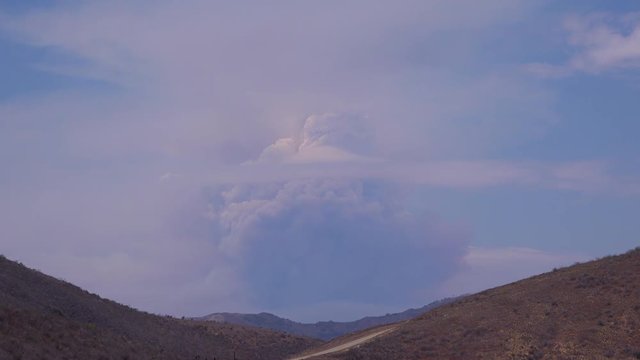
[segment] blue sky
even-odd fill
[[[104,295],[149,311],[182,315],[198,315],[218,311],[269,311],[299,320],[344,320],[421,305],[442,297],[480,290],[571,263],[626,250],[638,245],[640,201],[639,91],[640,87],[640,5],[633,1],[419,1],[277,2],[268,6],[260,2],[180,1],[43,1],[0,2],[0,233],[2,253]]]

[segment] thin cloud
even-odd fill
[[[568,43],[574,50],[574,54],[565,64],[533,63],[525,65],[525,69],[530,72],[543,77],[558,78],[570,75],[576,72],[584,72],[592,74],[597,74],[609,71],[640,68],[640,15],[636,13],[628,13],[623,15],[603,14],[594,14],[583,16],[576,15],[568,17],[565,21],[565,28],[568,33]]]

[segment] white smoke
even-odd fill
[[[285,312],[291,308],[320,307],[324,304],[338,304],[342,307],[356,305],[371,309],[371,305],[391,307],[427,300],[419,298],[430,284],[444,280],[454,269],[465,248],[465,234],[433,217],[410,213],[404,206],[402,192],[392,184],[368,179],[344,178],[332,175],[272,182],[230,184],[212,192],[208,216],[215,231],[217,248],[236,269],[247,284],[252,301],[272,311]],[[332,114],[310,116],[299,135],[278,140],[262,152],[258,162],[286,162],[302,158],[310,161],[308,154],[323,154],[316,161],[340,162],[350,159],[366,159],[371,153],[372,138],[358,117]],[[345,155],[340,157],[326,156],[336,154]]]

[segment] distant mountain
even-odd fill
[[[400,313],[389,314],[382,316],[372,316],[349,322],[343,322],[325,321],[313,323],[301,323],[279,317],[269,313],[249,314],[227,313],[215,313],[195,319],[200,320],[243,325],[275,330],[308,337],[329,340],[339,336],[376,326],[407,320],[421,315],[430,310],[454,301],[459,298],[449,298],[434,302],[417,309],[410,309]]]
[[[310,357],[315,360],[326,359],[354,360],[423,359],[532,359],[640,359],[640,247],[623,255],[609,257],[560,269],[476,294],[428,312],[418,318],[389,327],[389,332],[378,332],[378,336],[348,350],[327,354],[327,350],[365,336],[376,329],[336,340],[304,353],[321,355]]]
[[[229,324],[207,323],[158,316],[136,310],[89,293],[73,285],[27,268],[0,256],[0,359],[119,359],[159,359],[233,359],[235,355],[239,359],[267,359],[280,360],[291,354],[320,343],[320,341],[272,331]]]

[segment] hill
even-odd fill
[[[87,292],[76,286],[43,274],[0,256],[0,359],[230,359],[234,359],[234,352],[238,359],[280,359],[309,347],[321,341],[272,331],[228,324],[206,323],[158,316],[136,310]]]
[[[389,314],[381,316],[372,316],[349,322],[343,322],[325,321],[313,323],[301,323],[292,321],[269,313],[251,314],[225,313],[215,313],[196,319],[199,320],[212,321],[243,325],[282,331],[292,334],[325,340],[329,340],[339,336],[373,327],[411,319],[423,314],[428,311],[442,305],[452,302],[458,298],[452,298],[433,302],[420,308],[407,310],[399,313]]]
[[[640,248],[622,255],[609,257],[557,270],[466,297],[455,302],[435,309],[415,319],[397,325],[376,337],[349,350],[309,358],[351,360],[364,359],[548,359],[640,359]],[[353,336],[334,340],[335,346],[359,337]],[[331,348],[332,344],[325,344],[320,349]]]

